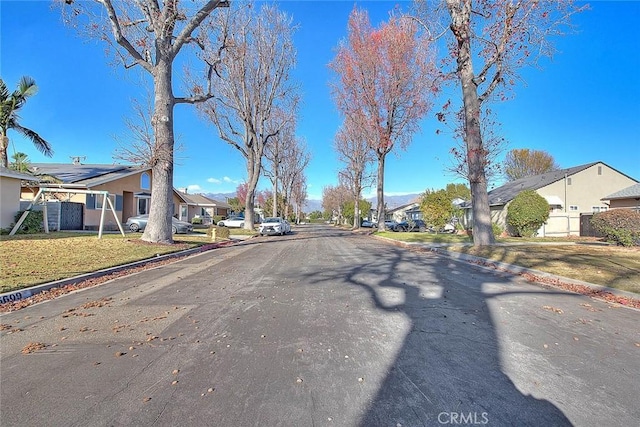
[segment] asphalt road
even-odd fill
[[[640,365],[640,312],[557,290],[549,290],[514,277],[428,253],[414,252],[372,238],[324,226],[297,227],[292,235],[251,239],[240,245],[211,251],[2,316],[0,426],[437,426],[441,425],[636,426],[640,417],[639,379]]]

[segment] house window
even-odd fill
[[[144,190],[148,190],[151,188],[150,183],[150,177],[148,173],[147,172],[143,172],[141,175],[140,180],[140,188]]]
[[[86,199],[86,203],[85,205],[86,209],[91,210],[102,209],[103,201],[103,195],[99,194],[87,194]],[[116,211],[122,211],[123,207],[123,195],[115,195],[111,194],[109,196],[114,206]],[[110,210],[108,203],[106,209]]]
[[[183,220],[187,220],[188,218],[188,206],[186,205],[181,205],[180,208],[180,219]]]
[[[570,211],[578,211],[579,209],[580,208],[576,205],[570,205],[569,208]]]
[[[592,208],[592,212],[596,213],[600,212],[604,212],[608,210],[609,209],[605,206],[593,206]]]
[[[138,198],[138,205],[137,203],[138,210],[137,214],[139,215],[148,214],[149,202],[149,198]]]
[[[598,166],[598,175],[602,175],[602,166]]]
[[[571,185],[572,183],[572,178],[568,177],[570,178],[567,178],[567,185]]]
[[[97,209],[101,209],[103,208],[103,204],[104,196],[102,195],[97,195],[95,199],[95,208]],[[112,194],[108,195],[108,196],[111,201],[111,202],[115,209],[115,195]],[[106,210],[111,210],[109,203],[106,203]]]

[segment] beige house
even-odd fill
[[[390,220],[394,221],[399,222],[410,219],[421,219],[422,215],[419,209],[419,205],[417,202],[413,202],[394,208],[390,209],[386,211],[385,220]]]
[[[603,198],[603,201],[608,202],[609,206],[609,209],[614,209],[625,208],[634,210],[640,212],[640,183],[638,183],[611,194]]]
[[[192,223],[193,218],[201,218],[204,224],[208,225],[212,224],[215,217],[227,217],[231,211],[231,206],[225,202],[216,201],[201,194],[189,194],[185,191],[174,190],[174,202],[178,208],[176,212],[178,219]]]
[[[538,232],[538,236],[557,236],[580,235],[580,219],[582,215],[589,215],[609,209],[609,204],[605,202],[607,196],[626,188],[638,184],[637,180],[622,173],[602,162],[595,162],[587,164],[534,176],[522,178],[508,183],[489,192],[489,202],[491,210],[492,221],[505,229],[508,204],[522,191],[532,189],[545,198],[550,206],[550,217]],[[472,211],[467,203],[464,221],[464,225],[468,228],[472,227]]]
[[[20,202],[21,184],[22,180],[34,180],[34,177],[25,173],[21,173],[5,167],[0,167],[0,228],[5,229],[10,229],[15,221],[15,216],[20,210]]]
[[[61,218],[61,224],[68,224],[60,229],[77,229],[94,230],[99,228],[103,199],[102,195],[73,193],[74,190],[108,191],[112,203],[116,211],[116,216],[121,223],[125,223],[128,217],[148,213],[150,204],[152,176],[150,167],[127,165],[83,164],[76,162],[71,164],[39,163],[30,163],[30,169],[35,175],[44,177],[41,182],[23,186],[21,190],[21,200],[26,201],[33,200],[41,188],[52,188],[62,190],[58,193],[51,193],[47,195],[46,200],[58,202],[69,209],[60,209],[61,215],[74,218],[71,222]],[[118,229],[114,218],[111,213],[105,217],[105,229]]]

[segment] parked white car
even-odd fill
[[[291,227],[290,223],[286,220],[279,217],[270,217],[264,219],[260,225],[259,229],[259,233],[261,236],[278,234],[283,235],[291,232]]]
[[[224,220],[219,221],[217,224],[218,226],[232,228],[244,228],[245,219],[242,217],[232,216]]]

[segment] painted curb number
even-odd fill
[[[6,303],[19,301],[28,297],[32,295],[32,292],[28,290],[22,290],[24,291],[19,291],[2,295],[0,297],[0,303]]]

